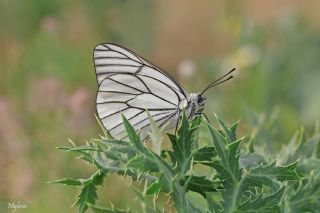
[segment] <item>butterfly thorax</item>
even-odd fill
[[[185,109],[186,109],[188,116],[189,117],[193,118],[195,115],[200,114],[204,110],[205,102],[206,98],[204,97],[199,93],[191,93],[190,95],[190,99],[189,101],[184,108]]]

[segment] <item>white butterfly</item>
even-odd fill
[[[98,90],[96,100],[96,104],[98,116],[103,125],[114,138],[126,141],[127,137],[122,118],[122,113],[139,133],[142,140],[146,139],[150,130],[150,122],[146,110],[149,112],[159,127],[166,125],[166,129],[177,127],[182,111],[185,110],[189,120],[198,115],[201,115],[204,108],[205,102],[204,92],[210,88],[234,77],[224,78],[236,69],[233,69],[225,75],[213,82],[201,93],[192,93],[189,95],[186,91],[175,79],[165,72],[137,54],[121,46],[108,43],[110,44],[100,44],[95,47],[94,52],[94,62],[98,85]]]

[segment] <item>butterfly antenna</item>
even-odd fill
[[[225,82],[233,78],[234,76],[232,75],[225,79],[225,77],[226,77],[232,73],[237,69],[235,68],[234,68],[227,73],[222,76],[210,84],[202,91],[200,95],[202,95],[209,89]]]

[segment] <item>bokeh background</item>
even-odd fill
[[[240,119],[240,135],[262,134],[260,145],[278,149],[291,138],[295,131],[303,125],[310,135],[320,118],[320,28],[319,15],[320,1],[277,0],[263,1],[246,0],[242,1],[183,0],[141,1],[118,0],[102,1],[78,1],[0,0],[0,172],[0,192],[1,212],[12,211],[7,209],[8,202],[23,203],[28,206],[20,212],[76,212],[76,208],[70,208],[77,191],[73,188],[47,184],[47,181],[64,177],[81,178],[88,177],[94,169],[70,155],[55,149],[54,147],[66,145],[68,137],[80,144],[87,140],[98,137],[102,132],[94,117],[95,107],[96,81],[93,67],[92,52],[97,43],[108,42],[118,43],[131,49],[158,65],[178,79],[189,92],[200,91],[208,84],[219,76],[234,67],[238,69],[235,79],[208,92],[206,112],[212,120],[214,112],[230,123]],[[105,206],[110,206],[111,201],[115,206],[124,208],[128,205],[134,209],[138,204],[126,181],[115,176],[111,176],[106,179],[104,189],[99,191]]]

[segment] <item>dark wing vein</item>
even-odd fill
[[[166,99],[157,95],[157,94],[152,93],[151,91],[144,81],[138,76],[140,74],[136,75],[135,75],[146,87],[148,89],[149,93],[164,101],[165,101],[173,105],[178,106],[180,101],[180,98],[176,92],[174,93],[177,95],[179,102],[178,100],[178,105],[174,103],[173,103]],[[168,86],[168,85],[160,81],[157,82],[164,84],[162,85]]]
[[[145,92],[134,87],[132,87],[126,84],[124,84],[118,81],[111,78],[110,77],[120,74],[128,75],[128,73],[114,73],[104,79],[108,79],[113,81],[117,83],[133,89],[138,91],[142,93],[139,94],[145,93],[143,94],[149,94],[153,95],[158,98],[168,103],[178,107],[181,100],[180,97],[174,89],[169,85],[163,82],[158,80],[158,79],[145,75],[138,74],[136,75],[134,74],[129,76],[134,76],[147,88],[148,92]],[[176,104],[162,97],[157,95],[157,94],[152,93],[148,86],[146,84],[138,75],[144,76],[149,78],[153,79],[169,88],[174,92],[178,99],[178,104]],[[121,93],[120,91],[119,93]]]
[[[126,117],[127,120],[129,121],[136,117],[145,112],[146,111],[142,111],[130,117]],[[116,128],[122,125],[124,123],[119,123],[121,124],[118,124],[115,126],[109,129],[109,131],[111,131]],[[119,134],[122,132],[118,133]]]
[[[179,92],[183,94],[186,97],[188,97],[188,95],[182,85],[181,85],[168,73],[164,71],[160,68],[156,66],[147,60],[143,57],[127,48],[121,46],[116,44],[108,43],[111,45],[117,46],[118,47],[126,51],[127,51],[136,57],[139,61],[136,60],[130,57],[124,53],[107,46],[107,44],[101,44],[109,50],[95,49],[95,51],[113,51],[118,53],[126,57],[126,58],[141,64],[145,66],[147,66],[152,69],[154,69],[166,76],[169,79],[175,83],[179,89]],[[96,75],[99,75],[104,73],[100,73]]]
[[[163,74],[172,81],[176,84],[182,94],[186,97],[188,96],[188,95],[182,85],[173,78],[170,74],[166,72],[162,69],[152,63],[143,57],[129,49],[118,45],[115,46],[118,46],[126,50],[137,57],[137,58],[141,58],[141,59],[147,62],[148,64],[145,64],[143,61],[142,63],[147,66],[156,70]],[[151,65],[148,65],[149,63]],[[112,44],[114,45],[116,44]]]
[[[140,60],[138,56],[137,59],[138,57],[139,61],[136,60],[131,58],[127,55],[126,54],[119,51],[118,51],[106,46],[106,45],[103,44],[103,46],[107,47],[108,48],[112,51],[116,52],[126,57],[128,58],[126,59],[130,59],[138,63],[143,64],[145,64],[141,61]],[[126,48],[120,47],[119,45],[111,44],[117,46],[124,49]],[[133,55],[135,55],[134,53]]]
[[[147,89],[149,92],[150,95],[151,93],[151,91],[144,81],[136,75],[134,75]],[[154,93],[154,95],[155,95],[155,94]]]
[[[131,125],[135,127],[136,126],[149,119],[149,117],[147,117],[141,120],[136,122],[137,123],[131,124]],[[165,112],[161,112],[151,115],[152,118],[160,115],[166,114],[169,112],[167,111]],[[135,117],[141,114],[142,113],[139,113],[137,114],[131,118],[127,120],[130,122],[134,117]],[[123,130],[118,133],[119,134],[123,133],[123,131],[125,130]],[[172,112],[168,114],[170,114],[170,115],[174,112]],[[118,125],[116,126],[118,126],[122,125],[120,124]],[[147,111],[142,111],[145,112]],[[144,127],[140,128],[141,129]],[[110,130],[111,132],[111,129]]]
[[[155,123],[159,124],[158,123],[158,122],[164,119],[166,120],[160,125],[163,125],[165,123],[176,114],[176,111],[174,111],[163,117],[161,117],[155,120]],[[140,124],[149,119],[148,117],[146,118],[144,118],[144,119],[137,122],[133,124],[130,124],[134,127]],[[138,129],[140,129],[140,131],[146,127],[150,126],[150,123],[148,123],[145,125]],[[153,117],[164,114],[169,113],[167,112],[163,113],[159,113],[151,116]],[[117,134],[120,134],[124,132],[126,130],[124,129],[122,130]],[[122,137],[121,141],[123,139]],[[126,137],[125,135],[124,138]],[[168,119],[165,119],[166,118]]]
[[[141,67],[141,65],[137,65],[123,64],[97,64],[94,66],[99,67],[110,67],[114,66],[125,67]],[[100,72],[99,74],[101,74]]]
[[[145,92],[141,90],[126,84],[120,82],[116,80],[109,78],[111,77],[106,77],[106,79],[108,79],[122,85],[135,90],[142,93],[146,93]]]
[[[147,108],[148,111],[166,111],[177,110],[177,108],[152,108],[154,109],[150,108]],[[143,110],[146,108],[140,107],[139,107],[129,106],[132,108]]]
[[[99,92],[103,92],[114,93],[120,94],[133,95],[138,95],[143,93],[136,94],[136,93],[125,92],[119,91],[115,91],[103,90],[99,90]]]
[[[121,112],[122,111],[123,111],[130,108],[131,107],[127,107],[123,109],[122,109],[108,115],[101,118],[100,119],[100,120],[104,120],[104,119],[116,114]]]
[[[136,98],[134,97],[132,98],[131,98],[125,101],[105,101],[97,103],[95,104],[107,104],[118,103],[127,104],[125,105],[132,107],[127,103],[130,101]]]
[[[164,82],[161,81],[153,77],[147,75],[141,74],[137,74],[151,79],[152,79],[157,81],[161,83],[169,88],[174,92],[177,97],[180,103],[181,99],[176,90],[169,85]]]

